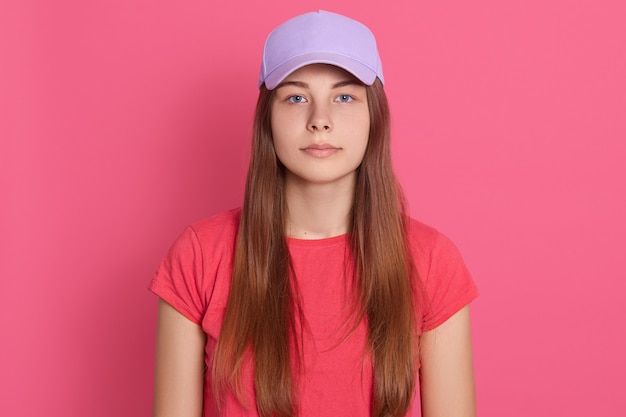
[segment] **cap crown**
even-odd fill
[[[306,65],[317,63],[324,63],[337,66],[351,73],[366,85],[371,85],[377,77],[384,83],[381,63],[373,33],[364,25],[357,21],[335,13],[324,11],[318,11],[297,16],[280,25],[270,33],[265,43],[259,81],[259,87],[265,84],[268,89],[273,89],[292,72]]]

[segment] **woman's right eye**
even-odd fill
[[[288,97],[288,101],[294,103],[302,103],[306,101],[306,100],[303,96],[299,95],[293,95]]]

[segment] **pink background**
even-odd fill
[[[49,1],[3,0],[0,6],[0,416],[148,416],[151,406],[156,310],[156,298],[145,289],[158,263],[177,234],[190,222],[240,204],[262,42],[270,29],[294,14],[321,8],[347,14],[368,24],[378,36],[393,114],[395,162],[414,216],[439,228],[458,244],[482,292],[472,307],[479,416],[622,416],[626,407],[625,384],[626,220],[626,38],[622,0],[289,1],[258,2],[176,1]]]

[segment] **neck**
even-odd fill
[[[339,181],[328,184],[312,184],[288,175],[285,186],[287,207],[286,232],[288,236],[301,239],[322,239],[341,235],[348,232],[351,219],[351,214],[353,202],[355,175],[351,175]]]

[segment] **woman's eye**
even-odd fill
[[[349,95],[344,94],[337,96],[337,101],[346,103],[352,101],[353,99],[353,97]]]
[[[302,96],[298,95],[294,95],[289,97],[288,96],[288,101],[294,103],[302,103],[306,101],[306,99]]]

